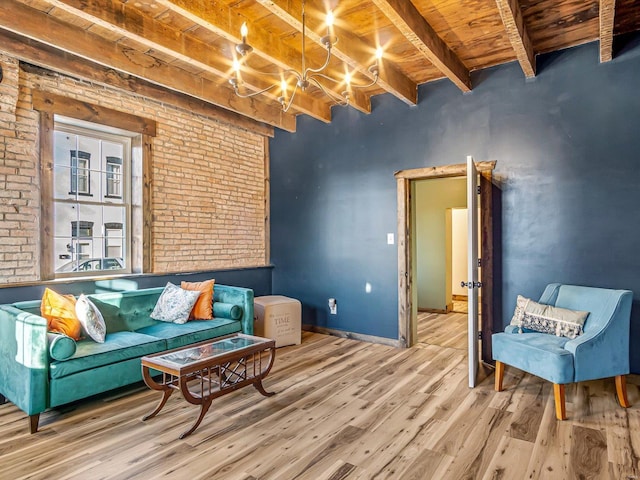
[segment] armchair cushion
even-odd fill
[[[492,336],[493,357],[497,360],[558,384],[573,383],[574,373],[573,355],[563,347],[570,339],[544,333],[533,332],[520,335],[516,335],[508,333],[497,333]]]
[[[525,297],[518,295],[515,311],[510,324],[517,326],[521,333],[523,328],[543,333],[553,334],[570,338],[574,338],[583,333],[583,326],[590,312],[573,310],[539,303]]]

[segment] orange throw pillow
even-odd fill
[[[203,282],[181,282],[181,288],[186,290],[199,291],[201,292],[189,316],[189,320],[199,319],[200,320],[208,320],[213,319],[213,295],[215,279],[211,279]]]
[[[52,332],[61,333],[66,335],[78,341],[81,337],[82,329],[81,324],[77,317],[75,310],[76,298],[72,295],[61,295],[46,287],[41,304],[41,315],[48,320],[48,330]]]

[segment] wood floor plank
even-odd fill
[[[571,478],[569,473],[570,469],[569,461],[570,457],[571,435],[572,425],[570,420],[564,421],[557,421],[555,414],[555,405],[552,395],[547,395],[540,427],[527,467],[525,478],[532,479],[560,478],[565,479]]]
[[[576,478],[593,479],[608,478],[607,444],[605,434],[600,430],[579,426],[574,426],[572,434],[573,439],[571,451],[571,466]]]
[[[503,436],[500,441],[496,452],[483,476],[483,480],[498,479],[518,479],[525,478],[525,473],[528,466],[520,460],[523,458],[529,458],[534,446],[531,442],[507,436]]]

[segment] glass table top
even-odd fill
[[[234,337],[203,345],[193,347],[155,357],[158,360],[184,366],[206,359],[209,359],[233,351],[266,342],[263,340],[255,338]]]

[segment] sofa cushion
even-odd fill
[[[154,319],[166,322],[173,322],[178,324],[182,324],[186,323],[193,308],[197,300],[200,295],[200,291],[186,290],[168,282],[158,300],[150,316]]]
[[[75,308],[78,319],[81,323],[85,338],[90,338],[99,343],[104,343],[106,334],[106,327],[104,319],[101,313],[93,303],[82,293],[77,300]]]
[[[106,302],[92,295],[88,297],[91,301],[101,313],[108,333],[113,333],[121,331],[131,331],[133,330],[127,322],[127,318],[120,315],[120,308],[117,306]]]
[[[57,360],[65,360],[73,356],[76,351],[76,342],[71,338],[63,334],[47,333],[49,348],[49,354],[52,359]]]
[[[214,302],[213,307],[213,313],[214,317],[219,318],[224,318],[234,320],[241,320],[243,312],[242,308],[238,305],[233,304],[229,303],[218,302]]]
[[[492,351],[494,359],[517,368],[531,373],[554,383],[561,384],[574,382],[574,374],[573,355],[563,347],[570,340],[565,337],[560,337],[543,333],[525,333],[521,334],[507,333],[492,334]]]
[[[147,289],[93,294],[88,296],[91,300],[101,312],[104,318],[107,328],[107,334],[119,331],[135,331],[142,327],[155,324],[156,320],[151,319],[150,315],[154,308],[160,295],[165,288],[161,287]]]
[[[167,349],[171,349],[181,347],[190,344],[242,331],[241,330],[241,322],[228,319],[221,319],[215,318],[212,320],[196,320],[190,321],[184,324],[164,323],[160,323],[140,329],[138,332],[147,335],[163,339],[167,341]]]
[[[107,335],[104,343],[96,343],[90,340],[84,340],[77,342],[76,353],[68,360],[50,362],[50,378],[61,378],[82,371],[166,350],[166,340],[135,332],[117,332]]]
[[[82,333],[82,328],[75,311],[76,300],[73,295],[62,295],[46,287],[41,302],[41,315],[48,320],[48,330],[52,332],[65,334],[75,340],[80,340]]]
[[[189,316],[189,320],[193,320],[197,319],[202,320],[209,320],[213,318],[213,301],[215,278],[200,282],[190,282],[182,281],[180,285],[182,289],[199,291],[200,294]]]

